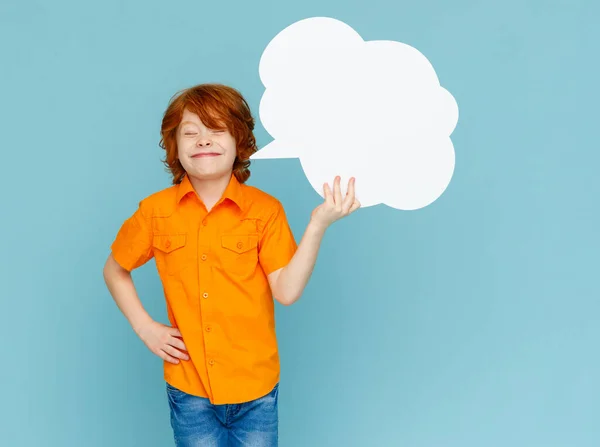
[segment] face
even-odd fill
[[[230,176],[236,156],[236,143],[234,138],[227,129],[208,129],[196,114],[185,109],[183,114],[182,119],[177,131],[177,139],[178,157],[183,167],[189,176],[202,180],[212,180]]]

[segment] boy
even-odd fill
[[[354,194],[354,179],[350,180],[346,196],[341,198],[340,178],[336,177],[332,192],[328,184],[324,185],[325,200],[313,212],[300,244],[296,245],[280,201],[245,183],[249,176],[249,157],[257,150],[253,133],[254,121],[247,103],[236,89],[218,84],[203,84],[182,91],[172,99],[163,117],[161,146],[166,152],[165,162],[173,177],[173,185],[142,200],[134,214],[124,222],[111,247],[112,251],[104,267],[104,277],[110,293],[136,333],[152,352],[162,358],[175,442],[178,446],[231,445],[250,446],[276,446],[278,435],[278,404],[279,360],[275,330],[273,297],[283,305],[290,305],[299,299],[313,270],[322,238],[329,225],[361,207]],[[170,327],[152,320],[138,298],[130,273],[154,257],[163,287]]]

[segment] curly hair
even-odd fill
[[[182,118],[185,109],[196,114],[207,127],[214,128],[227,128],[236,141],[237,152],[233,167],[233,174],[240,183],[244,183],[250,176],[250,156],[257,151],[256,142],[253,132],[255,123],[248,104],[242,95],[235,89],[226,85],[210,83],[197,85],[177,92],[171,99],[162,119],[160,147],[166,151],[166,157],[162,161],[172,176],[172,184],[179,184],[184,177],[186,172],[178,158],[178,151],[176,138],[177,130]]]

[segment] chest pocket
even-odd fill
[[[258,235],[239,235],[230,234],[221,236],[221,251],[220,256],[223,269],[230,273],[243,276],[249,275],[253,273],[258,263],[258,252],[257,248],[258,242]]]
[[[178,234],[157,234],[153,236],[153,247],[158,270],[166,273],[172,275],[182,270],[190,264],[190,257],[188,254],[189,251],[186,246],[187,240],[187,233],[180,233]]]

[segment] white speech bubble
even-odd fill
[[[317,193],[323,197],[323,183],[331,184],[335,175],[341,175],[343,191],[350,176],[356,177],[356,194],[363,207],[384,204],[400,210],[414,210],[427,206],[440,197],[447,187],[454,173],[455,153],[450,136],[458,122],[458,106],[452,95],[442,87],[431,64],[424,55],[411,46],[395,41],[364,41],[358,33],[345,23],[331,18],[317,17],[299,21],[282,30],[265,48],[260,61],[259,72],[261,80],[266,89],[261,99],[259,112],[261,123],[275,140],[255,153],[250,159],[298,158],[308,180]]]

